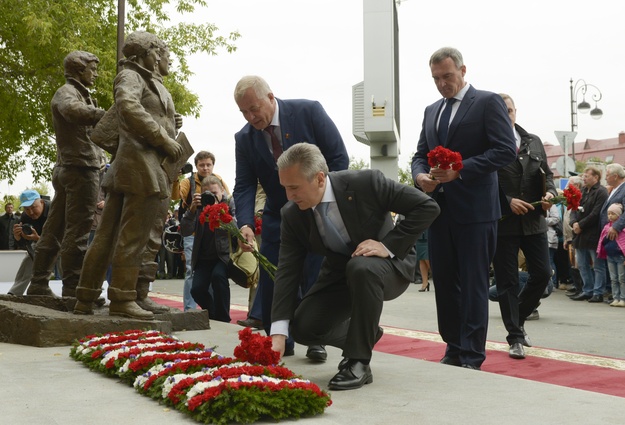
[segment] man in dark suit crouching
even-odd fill
[[[330,380],[329,388],[333,390],[357,389],[373,381],[369,365],[374,345],[382,335],[379,321],[384,301],[395,299],[407,289],[416,268],[415,244],[418,237],[440,213],[437,203],[415,188],[387,179],[379,170],[341,171],[329,173],[325,159],[317,146],[306,143],[298,143],[287,149],[277,161],[280,183],[285,189],[289,202],[282,208],[281,241],[271,317],[271,332],[274,350],[284,353],[286,339],[290,332],[295,341],[304,345],[331,345],[342,349],[344,358],[339,365],[339,372]],[[299,278],[308,251],[325,255],[318,279],[298,305]],[[394,227],[390,211],[404,215],[405,219]]]

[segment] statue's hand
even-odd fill
[[[175,162],[179,159],[183,152],[183,150],[182,146],[178,143],[172,140],[171,140],[163,146],[163,147],[167,155],[173,159]]]

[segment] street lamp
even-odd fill
[[[574,85],[571,77],[570,84],[571,119],[571,132],[574,132],[578,126],[577,123],[577,112],[583,113],[587,113],[590,111],[591,118],[595,119],[599,119],[603,116],[603,111],[597,107],[597,102],[601,100],[602,94],[598,88],[592,84],[588,84],[582,79],[577,80]],[[595,106],[591,111],[591,105],[587,102],[585,97],[589,89],[593,89],[597,92],[592,94],[591,99],[595,102]],[[582,101],[578,105],[577,101],[577,97],[580,91],[583,97]],[[572,159],[575,160],[574,141],[572,144]]]

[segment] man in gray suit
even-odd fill
[[[271,333],[275,350],[284,353],[286,339],[290,332],[296,342],[306,345],[331,345],[343,349],[344,360],[339,364],[339,371],[330,381],[329,388],[335,390],[357,389],[373,381],[369,365],[373,347],[382,335],[379,321],[384,301],[396,298],[406,290],[412,278],[416,265],[415,243],[419,235],[429,226],[440,212],[436,202],[415,188],[395,182],[376,170],[342,171],[329,173],[325,159],[317,146],[306,143],[298,143],[287,149],[277,161],[281,186],[285,188],[289,202],[281,210],[282,219],[280,252],[273,299]],[[299,278],[308,251],[325,255],[318,278],[298,305]],[[394,227],[390,211],[404,215],[405,219]]]

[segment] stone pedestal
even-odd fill
[[[75,340],[88,335],[122,331],[133,329],[148,329],[157,330],[169,334],[177,331],[210,329],[210,325],[207,311],[201,310],[183,312],[177,309],[172,309],[167,313],[155,315],[155,320],[147,321],[113,316],[109,316],[108,306],[95,309],[94,315],[76,315],[72,313],[76,298],[55,298],[40,296],[16,296],[0,295],[0,342],[4,342],[39,347],[69,346]]]

